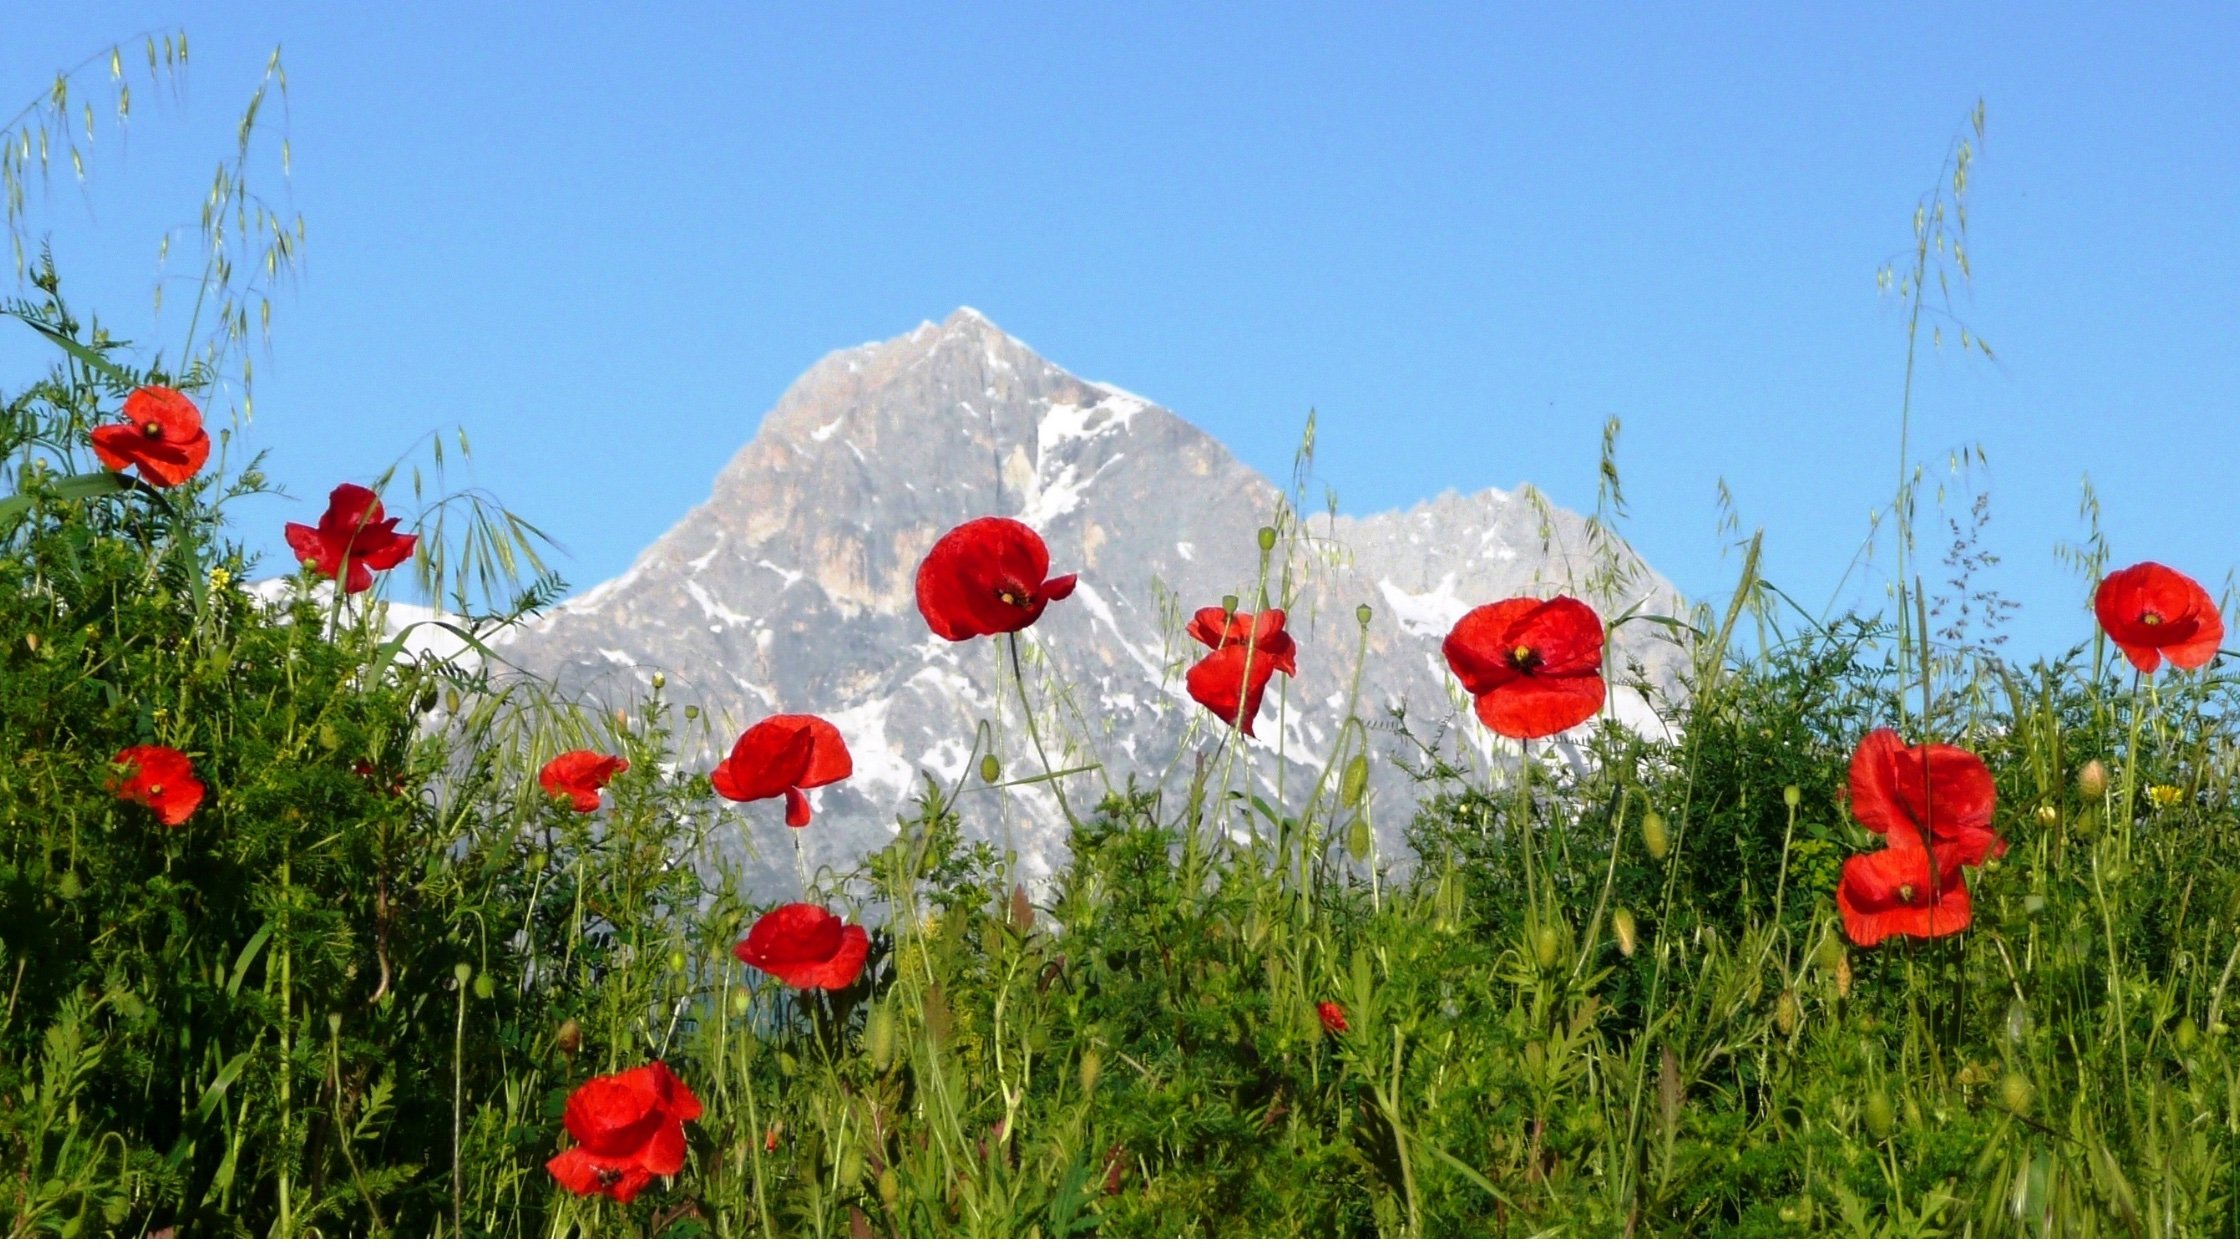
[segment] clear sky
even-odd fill
[[[9,7],[0,81],[7,114],[80,57],[149,29],[185,28],[194,52],[183,100],[140,99],[125,143],[104,129],[87,199],[63,182],[33,218],[52,233],[70,292],[153,345],[181,328],[148,312],[157,234],[192,217],[267,53],[284,45],[294,174],[265,186],[309,224],[303,282],[278,300],[252,433],[297,501],[247,506],[240,525],[284,569],[281,521],[313,519],[332,483],[369,477],[433,430],[468,429],[478,482],[560,537],[577,590],[614,575],[696,501],[788,382],[829,349],[890,337],[969,304],[1068,369],[1159,400],[1280,479],[1308,408],[1320,410],[1320,470],[1352,513],[1529,479],[1567,507],[1592,508],[1600,425],[1619,414],[1631,541],[1692,598],[1724,599],[1736,560],[1719,547],[1714,485],[1724,475],[1745,528],[1766,527],[1770,576],[1809,608],[1881,597],[1878,576],[1837,587],[1895,479],[1905,320],[1874,276],[1911,247],[1911,214],[1980,95],[1989,117],[1970,202],[1975,285],[1958,306],[1999,357],[1924,354],[1914,440],[1959,504],[1989,491],[1998,587],[2024,604],[2011,647],[2034,656],[2086,637],[2085,591],[2052,552],[2076,538],[2079,477],[2095,478],[2117,564],[2157,557],[2221,588],[2240,555],[2235,439],[2240,351],[2240,39],[2230,6],[1824,5],[677,5],[193,4],[83,0]],[[46,355],[27,333],[0,332],[0,379],[17,385]],[[1947,478],[1940,453],[1980,442],[1989,467]]]

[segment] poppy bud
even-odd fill
[[[1001,770],[1000,763],[997,757],[991,753],[983,756],[979,764],[979,774],[984,783],[994,784],[1000,776]]]
[[[483,1000],[490,1000],[494,995],[495,988],[493,979],[488,972],[484,971],[473,978],[473,991],[476,998]]]
[[[2018,1115],[2027,1114],[2034,1097],[2034,1090],[2027,1078],[2018,1072],[2010,1071],[2003,1078],[2000,1085],[2001,1103],[2011,1112]]]
[[[891,1012],[883,1003],[873,1007],[866,1020],[863,1044],[875,1070],[883,1072],[891,1065],[894,1046],[894,1024]]]
[[[2010,1000],[2005,1018],[2005,1032],[2008,1040],[2019,1048],[2026,1040],[2031,1030],[2032,1022],[2028,1007],[2021,998],[2017,997]]]
[[[1357,622],[1364,628],[1369,625],[1373,615],[1373,611],[1370,605],[1364,603],[1357,606],[1356,613]]]
[[[1839,952],[1835,973],[1835,983],[1839,997],[1847,997],[1852,988],[1853,976],[1847,953]]]
[[[782,1125],[773,1123],[766,1131],[763,1145],[765,1153],[775,1153],[780,1143]]]
[[[572,1017],[562,1022],[555,1034],[555,1043],[561,1054],[572,1057],[581,1049],[583,1036],[580,1024]]]
[[[75,871],[64,871],[57,885],[57,894],[64,900],[75,900],[83,890]]]
[[[2186,1016],[2180,1020],[2175,1033],[2175,1043],[2181,1053],[2191,1052],[2198,1040],[2198,1027],[2191,1016]]]
[[[1635,919],[1630,910],[1624,907],[1620,907],[1614,911],[1612,918],[1612,926],[1618,947],[1623,956],[1630,957],[1635,953],[1637,938],[1637,927]]]
[[[459,713],[461,706],[461,697],[456,691],[446,691],[443,697],[443,705],[448,715],[455,716]]]
[[[1263,526],[1258,530],[1258,541],[1259,549],[1263,552],[1272,551],[1277,541],[1277,532],[1273,527]]]
[[[1078,1077],[1082,1094],[1087,1095],[1093,1092],[1101,1076],[1102,1061],[1100,1053],[1094,1046],[1083,1052],[1078,1067]]]
[[[1642,818],[1641,835],[1644,849],[1653,860],[1661,862],[1667,854],[1669,838],[1666,822],[1658,812],[1650,811]]]
[[[463,988],[467,984],[472,975],[473,969],[470,963],[460,962],[453,968],[456,983]]]
[[[899,1181],[892,1167],[890,1166],[881,1171],[877,1184],[878,1194],[883,1204],[891,1211],[897,1207],[900,1193]]]
[[[1895,1121],[1894,1109],[1886,1093],[1878,1089],[1868,1096],[1864,1109],[1864,1120],[1869,1133],[1878,1140],[1888,1137],[1894,1127]]]
[[[666,686],[666,677],[664,672],[657,670],[651,674],[651,684],[654,690],[659,690]]]
[[[1559,962],[1561,942],[1557,932],[1550,926],[1540,926],[1533,931],[1533,946],[1536,960],[1542,969],[1551,969]]]
[[[28,650],[36,654],[40,647],[41,640],[36,633],[27,633],[25,636],[25,642]]]
[[[1775,1025],[1784,1037],[1794,1033],[1801,1014],[1800,1004],[1793,991],[1784,990],[1777,1000],[1775,1011]]]
[[[685,970],[687,961],[686,956],[681,950],[672,950],[669,954],[667,960],[669,970],[680,973]]]
[[[331,724],[321,723],[317,730],[317,739],[321,747],[328,752],[334,752],[339,746],[339,735]]]
[[[1369,771],[1366,755],[1358,754],[1350,760],[1342,773],[1340,795],[1342,804],[1349,809],[1358,807],[1365,793]]]
[[[864,1158],[860,1147],[851,1145],[842,1152],[837,1162],[836,1171],[839,1184],[846,1187],[853,1187],[860,1184],[864,1170]]]
[[[1368,862],[1373,852],[1371,827],[1366,816],[1357,814],[1348,827],[1346,842],[1347,853],[1355,862]]]
[[[2052,805],[2048,804],[2043,804],[2037,807],[2035,814],[2036,821],[2042,826],[2050,827],[2056,824],[2059,818],[2058,810]]]
[[[2091,759],[2079,772],[2077,778],[2077,786],[2081,795],[2088,800],[2098,799],[2106,793],[2108,782],[2108,772],[2103,762],[2098,759]]]

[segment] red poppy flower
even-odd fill
[[[2136,668],[2152,674],[2165,657],[2176,668],[2193,670],[2209,662],[2217,653],[2225,629],[2216,603],[2197,581],[2158,563],[2146,562],[2106,575],[2095,594],[2095,610],[2100,626]]]
[[[113,783],[111,791],[121,800],[132,801],[148,806],[164,826],[181,826],[204,800],[206,788],[195,776],[189,756],[168,746],[139,745],[128,748],[116,754],[111,763],[125,768],[125,775]]]
[[[167,488],[183,483],[202,468],[210,452],[210,440],[195,404],[180,392],[163,386],[146,386],[133,390],[121,408],[127,423],[97,426],[89,434],[98,460],[113,472],[133,466],[149,484]]]
[[[411,555],[417,536],[395,533],[398,518],[383,518],[383,506],[372,490],[345,482],[330,493],[330,505],[315,527],[290,522],[284,527],[287,540],[301,562],[315,566],[324,577],[342,580],[346,595],[368,590],[372,582],[371,571],[391,569]]]
[[[852,760],[838,729],[825,719],[807,715],[779,715],[761,721],[743,733],[724,762],[711,771],[710,780],[715,791],[730,800],[745,802],[783,795],[787,802],[786,823],[794,828],[808,825],[812,815],[805,791],[847,778],[852,772]]]
[[[1216,606],[1200,609],[1187,628],[1189,635],[1216,650],[1187,671],[1186,682],[1190,694],[1228,725],[1251,737],[1266,685],[1277,670],[1295,676],[1295,643],[1284,629],[1285,611],[1273,608],[1258,615],[1229,613]]]
[[[630,763],[619,757],[603,755],[589,750],[574,750],[559,755],[544,765],[539,774],[540,785],[547,794],[569,797],[576,812],[593,812],[599,807],[599,791],[615,776],[627,770]]]
[[[1888,839],[1893,848],[1919,848],[1925,843],[1952,847],[1961,865],[1979,865],[1988,857],[2003,856],[2008,846],[1991,828],[1996,787],[1985,763],[1968,751],[1946,744],[1907,746],[1893,730],[1878,727],[1861,741],[1851,762],[1849,776],[1851,808],[1860,825]]]
[[[1343,1034],[1349,1030],[1349,1025],[1342,1007],[1331,1000],[1318,1003],[1317,1013],[1322,1026],[1329,1034]]]
[[[1477,607],[1463,616],[1443,642],[1446,659],[1467,692],[1476,697],[1476,713],[1496,733],[1515,739],[1538,738],[1562,732],[1593,716],[1602,706],[1606,691],[1600,674],[1604,632],[1599,616],[1587,604],[1565,595],[1548,600],[1517,598]]]
[[[1874,946],[1892,934],[1931,939],[1961,931],[1969,925],[1973,912],[1960,860],[1948,846],[1935,846],[1936,876],[1931,880],[1931,850],[1916,846],[1895,846],[1847,858],[1835,894],[1846,935],[1860,947]]]
[[[1076,586],[1076,574],[1046,580],[1050,560],[1043,540],[1034,530],[1015,520],[990,517],[967,522],[937,540],[917,570],[916,589],[919,608],[932,632],[951,641],[1018,631],[1036,622],[1048,602],[1068,598]]]
[[[659,1061],[640,1068],[587,1081],[570,1096],[565,1105],[564,1125],[579,1145],[566,1149],[545,1165],[563,1187],[578,1195],[604,1194],[626,1205],[657,1176],[671,1176],[682,1170],[686,1152],[683,1123],[699,1118],[703,1108],[690,1089]]]
[[[734,955],[742,962],[759,969],[796,988],[837,990],[853,984],[863,968],[869,944],[865,928],[847,923],[818,906],[802,903],[783,905],[762,915],[734,948]]]

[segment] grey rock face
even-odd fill
[[[791,387],[715,482],[714,491],[615,580],[565,602],[508,645],[508,655],[575,694],[619,705],[643,694],[656,667],[667,674],[669,700],[707,714],[680,738],[680,765],[710,768],[748,724],[775,713],[819,713],[841,728],[856,762],[852,779],[815,792],[816,820],[789,836],[778,800],[737,805],[756,875],[774,894],[795,891],[801,869],[841,868],[890,839],[927,773],[954,790],[968,832],[1017,853],[1021,878],[1042,879],[1064,860],[1064,824],[1047,783],[990,791],[979,785],[977,731],[988,721],[1006,779],[1041,774],[1003,640],[946,643],[929,632],[915,605],[915,568],[940,533],[977,516],[1016,516],[1047,540],[1055,574],[1079,572],[1079,589],[1020,637],[1038,733],[1054,767],[1101,767],[1060,779],[1077,814],[1087,815],[1109,783],[1161,790],[1166,816],[1179,813],[1201,753],[1218,768],[1223,729],[1186,696],[1181,674],[1203,653],[1180,629],[1194,610],[1234,593],[1251,609],[1262,572],[1257,530],[1275,521],[1283,494],[1200,430],[1146,399],[1071,376],[967,308],[894,340],[829,354]],[[1680,597],[1613,539],[1605,548],[1640,571],[1607,599],[1580,589],[1595,552],[1582,519],[1489,489],[1364,518],[1313,514],[1275,550],[1268,598],[1282,604],[1286,566],[1299,675],[1270,687],[1248,768],[1229,768],[1228,788],[1258,790],[1301,801],[1339,733],[1361,634],[1355,607],[1372,609],[1356,714],[1382,721],[1387,704],[1405,704],[1410,728],[1428,736],[1442,720],[1484,760],[1512,756],[1464,708],[1439,651],[1442,637],[1468,607],[1520,594],[1578,593],[1609,615],[1630,607],[1679,616]],[[1389,760],[1400,740],[1372,734],[1372,813],[1383,858],[1396,860],[1414,789]],[[1679,651],[1635,622],[1618,633],[1620,676],[1637,663],[1648,686],[1669,687],[1683,665]],[[1611,711],[1636,725],[1655,722],[1641,696],[1616,687]]]

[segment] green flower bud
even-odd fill
[[[1669,836],[1667,825],[1661,814],[1651,811],[1642,818],[1641,835],[1644,849],[1653,860],[1662,862],[1668,850]]]
[[[895,1209],[898,1204],[900,1190],[899,1181],[891,1165],[881,1171],[877,1184],[878,1193],[882,1202],[890,1211]]]
[[[563,1055],[571,1057],[578,1053],[582,1046],[583,1034],[581,1026],[577,1020],[570,1018],[563,1021],[555,1032],[555,1045]]]
[[[1101,1076],[1102,1062],[1101,1053],[1093,1046],[1083,1052],[1078,1067],[1078,1077],[1082,1094],[1087,1095],[1093,1092]]]
[[[1368,862],[1373,852],[1373,840],[1371,828],[1366,816],[1357,814],[1347,829],[1346,848],[1349,856],[1356,862]]]
[[[2191,1016],[2186,1016],[2180,1020],[2175,1033],[2175,1044],[2181,1053],[2191,1052],[2198,1040],[2198,1027]]]
[[[1370,624],[1373,614],[1370,604],[1364,603],[1357,606],[1356,613],[1357,621],[1361,627],[1365,628]]]
[[[1369,764],[1365,755],[1357,754],[1347,764],[1341,775],[1340,798],[1343,806],[1350,809],[1358,807],[1365,794],[1369,773]]]
[[[1796,784],[1784,786],[1783,793],[1783,800],[1786,807],[1793,810],[1799,806],[1801,799],[1801,790]]]
[[[446,691],[443,696],[443,704],[447,715],[456,716],[460,711],[462,703],[460,695],[457,691]]]
[[[1631,911],[1623,906],[1614,911],[1612,918],[1612,928],[1619,949],[1622,955],[1630,958],[1635,953],[1637,940],[1637,926],[1635,918]]]
[[[1788,1036],[1794,1033],[1801,1015],[1801,1004],[1793,991],[1784,990],[1777,1000],[1775,1011],[1775,1025],[1783,1036]]]
[[[668,954],[667,961],[669,971],[680,973],[686,969],[687,959],[685,953],[681,950],[673,950]]]
[[[992,753],[983,756],[979,764],[979,774],[984,783],[993,784],[1000,778],[1001,770],[999,759]]]
[[[476,998],[483,1000],[490,1000],[494,995],[495,989],[493,977],[486,970],[473,978],[473,991]]]
[[[744,989],[734,989],[730,998],[730,1007],[733,1014],[743,1016],[748,1012],[751,1002],[749,992]]]
[[[2028,1079],[2019,1072],[2010,1071],[2003,1078],[2000,1085],[2000,1096],[2002,1104],[2012,1113],[2019,1115],[2027,1114],[2034,1099],[2034,1090]]]
[[[1863,1119],[1870,1134],[1877,1140],[1888,1138],[1894,1127],[1896,1118],[1892,1104],[1886,1093],[1878,1089],[1869,1096],[1865,1102]]]
[[[666,676],[664,672],[657,670],[651,674],[651,684],[654,690],[659,690],[665,687],[666,683]]]
[[[2086,800],[2095,800],[2105,795],[2108,784],[2108,771],[2103,762],[2094,758],[2079,770],[2077,784],[2080,793]]]
[[[1277,541],[1277,532],[1272,526],[1262,526],[1258,532],[1258,541],[1259,549],[1263,552],[1272,551]]]
[[[687,721],[694,721],[698,720],[700,713],[699,707],[693,704],[689,704],[684,707],[683,715]]]
[[[864,1037],[864,1045],[874,1068],[881,1072],[886,1071],[892,1062],[894,1047],[894,1021],[888,1006],[880,1004],[874,1007],[867,1018]]]
[[[1542,969],[1552,969],[1559,962],[1561,943],[1559,935],[1553,927],[1544,925],[1535,929],[1532,940],[1536,960]]]

